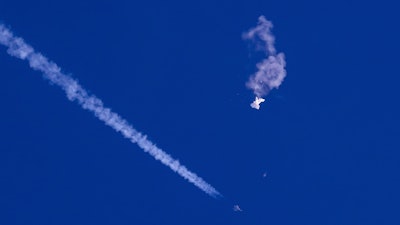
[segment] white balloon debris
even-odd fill
[[[266,58],[264,59],[256,65],[258,70],[250,77],[246,85],[249,89],[253,90],[254,95],[256,96],[256,100],[250,106],[258,110],[260,107],[260,103],[264,101],[262,97],[267,95],[271,90],[280,86],[286,76],[286,72],[285,67],[286,66],[285,57],[283,53],[277,53],[274,45],[275,43],[275,38],[271,31],[273,26],[270,21],[266,20],[264,16],[259,17],[258,25],[247,32],[243,34],[243,39],[248,40],[254,42],[256,46],[256,50],[260,50],[266,53]]]
[[[265,101],[265,99],[261,98],[260,98],[256,96],[255,99],[250,105],[252,108],[259,110],[260,106],[261,103]]]

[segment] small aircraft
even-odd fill
[[[233,208],[234,211],[237,212],[242,212],[243,210],[238,206],[240,205],[234,205]]]
[[[255,99],[250,105],[252,108],[259,110],[260,106],[261,103],[265,101],[265,99],[256,96]]]

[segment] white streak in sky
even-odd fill
[[[273,26],[271,22],[267,20],[264,16],[260,16],[258,20],[258,25],[247,32],[243,34],[243,39],[253,41],[256,45],[257,50],[265,52],[267,58],[263,60],[256,65],[258,70],[256,73],[251,76],[246,84],[247,87],[253,90],[254,95],[256,96],[256,100],[250,106],[258,110],[261,102],[257,103],[257,99],[261,99],[265,96],[274,88],[278,88],[285,78],[286,74],[285,65],[286,67],[285,57],[283,53],[277,53],[274,45],[275,41],[275,38],[271,32]]]
[[[6,53],[23,60],[27,60],[31,68],[42,72],[44,77],[52,83],[57,85],[63,89],[70,101],[76,101],[84,109],[93,112],[96,117],[134,143],[135,143],[146,152],[184,178],[209,195],[215,198],[222,197],[217,190],[194,173],[190,171],[177,160],[173,158],[147,139],[147,137],[136,130],[124,119],[117,114],[111,111],[111,109],[104,106],[101,100],[93,95],[89,95],[87,91],[75,80],[68,76],[62,73],[60,68],[54,63],[41,54],[35,51],[30,45],[26,44],[22,38],[15,37],[12,32],[0,23],[0,43],[8,48]]]

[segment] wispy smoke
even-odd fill
[[[146,152],[184,178],[209,195],[215,198],[222,197],[217,190],[194,173],[190,171],[177,160],[173,158],[147,139],[147,137],[136,130],[124,119],[103,105],[102,101],[93,95],[89,95],[87,91],[75,80],[68,76],[62,73],[60,68],[41,54],[35,51],[30,45],[26,44],[22,38],[15,37],[12,32],[0,23],[0,43],[8,48],[7,51],[10,55],[29,62],[30,67],[43,73],[44,78],[48,79],[50,82],[62,88],[65,92],[69,100],[77,102],[84,109],[93,112],[96,117],[131,141],[133,143],[135,143]]]
[[[256,49],[265,52],[266,58],[260,62],[256,65],[258,70],[256,73],[251,76],[246,84],[247,87],[253,90],[253,94],[260,99],[265,96],[274,88],[278,88],[283,81],[286,75],[285,64],[286,66],[285,57],[283,53],[276,53],[275,45],[275,38],[271,32],[273,26],[270,21],[266,20],[264,16],[260,16],[258,20],[258,25],[247,32],[243,34],[243,39],[252,41],[256,44]],[[254,108],[258,109],[261,102],[256,103],[257,97],[256,100],[250,105]]]

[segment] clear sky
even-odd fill
[[[399,94],[397,85],[400,81],[398,59],[400,32],[398,28],[400,5],[390,1],[297,1],[293,0],[273,1],[240,0],[232,1],[108,1],[44,0],[38,1],[14,0],[0,2],[0,21],[71,76],[160,147],[216,188],[225,197],[216,199],[210,197],[157,161],[74,103],[68,101],[60,89],[44,80],[40,72],[33,71],[26,62],[7,55],[5,46],[0,46],[1,101],[0,120],[0,224],[63,224],[228,225],[274,225],[399,224],[400,194]],[[264,55],[253,50],[242,38],[242,33],[255,26],[260,15],[273,22],[277,51],[285,53],[287,76],[279,89],[271,91],[258,111],[249,106],[254,96],[244,85]],[[243,212],[235,212],[232,207],[239,204]]]

